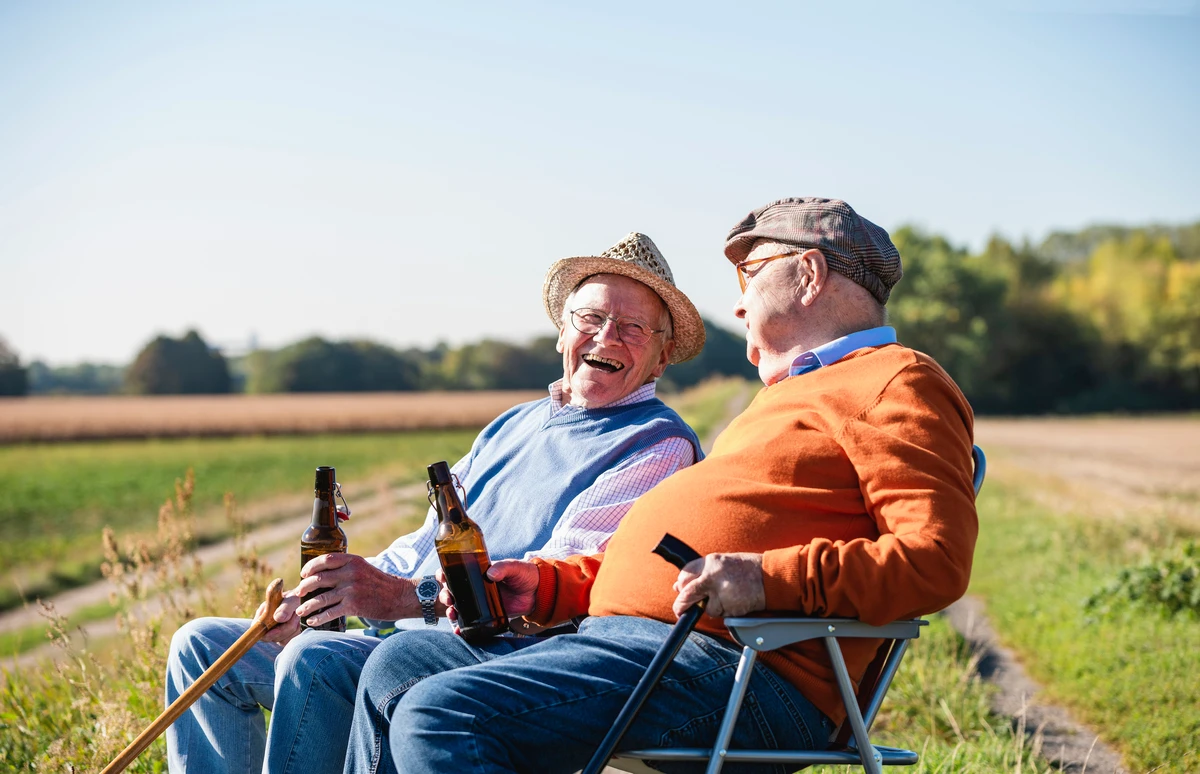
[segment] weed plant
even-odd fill
[[[1183,614],[1194,620],[1200,620],[1200,542],[1189,539],[1167,554],[1131,567],[1122,568],[1114,579],[1090,596],[1084,603],[1085,610],[1102,615],[1112,615],[1124,609],[1135,608],[1156,612],[1168,618]]]

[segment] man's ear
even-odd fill
[[[651,377],[655,379],[661,378],[666,368],[670,361],[670,358],[675,348],[676,343],[674,339],[671,339],[666,342],[661,351],[655,366],[651,373]]]
[[[814,248],[807,250],[801,254],[798,260],[798,265],[802,284],[799,299],[801,304],[805,306],[811,306],[823,290],[828,278],[828,266],[824,254],[819,250]]]
[[[566,328],[565,325],[560,323],[559,332],[556,344],[556,351],[561,354],[565,351],[564,337]]]

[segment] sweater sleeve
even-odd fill
[[[878,526],[879,538],[842,541],[815,539],[811,543],[765,552],[763,566],[767,608],[801,610],[813,615],[857,617],[874,626],[939,610],[965,593],[978,529],[972,482],[972,414],[961,393],[941,370],[920,361],[902,370],[885,388],[873,404],[843,425],[838,439],[858,474],[866,511]]]
[[[540,575],[534,611],[527,618],[540,625],[554,624],[587,614],[591,589],[603,561],[604,553],[576,556],[561,560],[536,558],[532,560],[538,565]]]

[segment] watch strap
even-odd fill
[[[422,611],[425,625],[436,626],[438,622],[437,619],[435,606],[436,602],[436,592],[433,597],[427,598],[423,598],[418,594],[418,598]],[[435,576],[429,575],[421,579],[422,584],[429,580],[437,584]]]

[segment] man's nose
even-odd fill
[[[620,342],[618,324],[613,318],[606,318],[601,325],[599,330],[594,334],[593,338],[600,342]]]
[[[735,304],[734,311],[735,318],[744,319],[746,315],[746,310],[744,304],[744,292]]]

